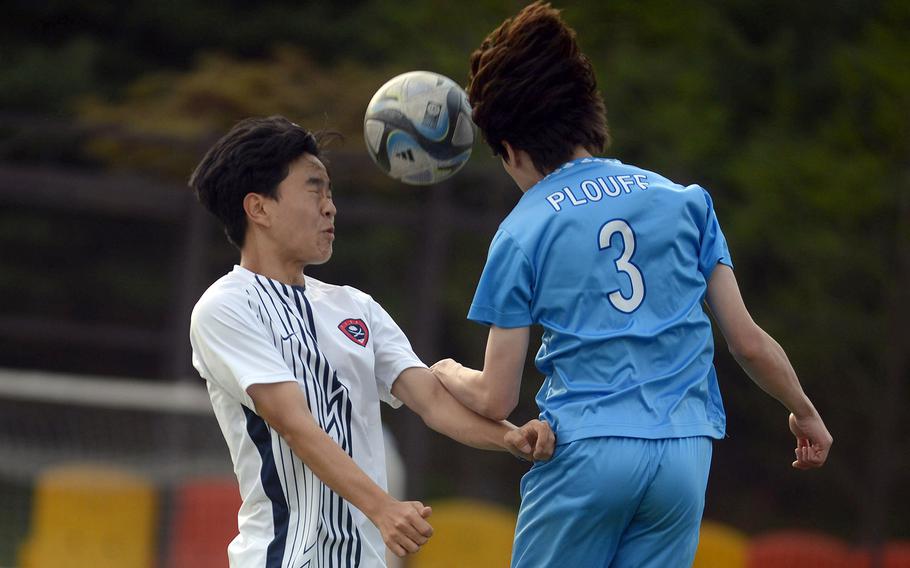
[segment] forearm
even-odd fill
[[[480,415],[462,404],[450,393],[439,384],[438,390],[432,410],[421,416],[428,427],[461,443],[478,449],[497,450],[506,450],[504,439],[505,434],[517,427],[506,421],[495,421]]]
[[[816,411],[803,391],[796,374],[783,349],[772,337],[758,327],[759,339],[755,342],[757,346],[754,350],[746,353],[732,353],[740,365],[753,381],[766,392],[780,402],[791,412],[797,416],[809,416]]]
[[[401,502],[391,497],[371,479],[329,435],[320,428],[310,411],[303,393],[295,380],[275,383],[255,384],[246,389],[255,406],[255,410],[279,435],[290,447],[296,456],[327,486],[352,505],[361,510],[380,531],[387,546],[398,556],[416,552],[432,533],[432,528],[425,520],[432,511],[418,502]]]
[[[302,423],[283,430],[276,427],[280,435],[288,444],[297,457],[323,482],[336,493],[359,509],[373,521],[376,512],[392,498],[375,483],[332,438],[319,427],[313,419],[308,424]]]
[[[428,427],[466,445],[481,449],[506,449],[504,435],[516,427],[507,422],[491,420],[478,414],[461,403],[444,387],[439,378],[426,368],[414,367],[403,371],[392,387],[392,393],[421,417]]]
[[[460,402],[480,415],[497,421],[506,419],[517,406],[523,369],[529,340],[529,327],[501,328],[493,326],[490,331],[485,354],[483,372],[466,367],[451,359],[442,359],[432,366],[432,370],[449,392]]]

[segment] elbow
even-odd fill
[[[293,424],[292,422],[283,416],[273,416],[271,420],[264,417],[266,422],[289,446],[293,447],[299,440],[304,439],[306,434],[305,430],[298,425]]]
[[[768,351],[767,346],[768,336],[756,325],[745,333],[740,334],[729,343],[728,348],[732,356],[739,362],[753,363],[759,361],[764,355]]]
[[[753,344],[740,342],[741,343],[732,343],[728,345],[728,350],[735,360],[739,362],[747,361],[754,361],[758,349]]]
[[[511,413],[514,408],[513,406],[511,409],[492,409],[485,413],[485,416],[490,419],[499,422],[507,419]]]
[[[477,409],[480,414],[492,420],[499,421],[506,420],[511,414],[517,406],[518,401],[516,396],[508,397],[502,396],[498,397],[494,396],[490,393],[481,404],[481,408]]]

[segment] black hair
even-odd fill
[[[248,193],[255,193],[276,199],[278,186],[288,175],[290,164],[306,153],[318,158],[320,151],[319,136],[281,116],[247,118],[239,122],[210,148],[195,169],[189,180],[189,185],[195,192],[200,202],[223,223],[228,240],[239,249],[243,247],[247,228],[247,219],[242,202]]]

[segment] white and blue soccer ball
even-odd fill
[[[397,76],[385,83],[375,94],[368,105],[364,119],[364,134],[368,151],[374,162],[389,176],[411,185],[430,185],[448,178],[464,166],[470,156],[475,136],[475,130],[466,93],[458,84],[443,75],[426,71],[411,71]]]

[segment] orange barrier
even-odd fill
[[[171,568],[228,568],[227,545],[238,534],[237,516],[241,501],[236,479],[232,477],[195,478],[184,483],[175,491],[170,536],[171,546],[167,566]]]
[[[701,526],[698,549],[693,564],[693,568],[744,568],[746,564],[746,557],[749,544],[748,537],[743,533],[725,525],[710,521],[704,521]]]
[[[511,510],[479,501],[456,499],[431,504],[433,511],[430,521],[434,529],[434,535],[424,547],[409,560],[408,568],[509,567],[516,516]]]

